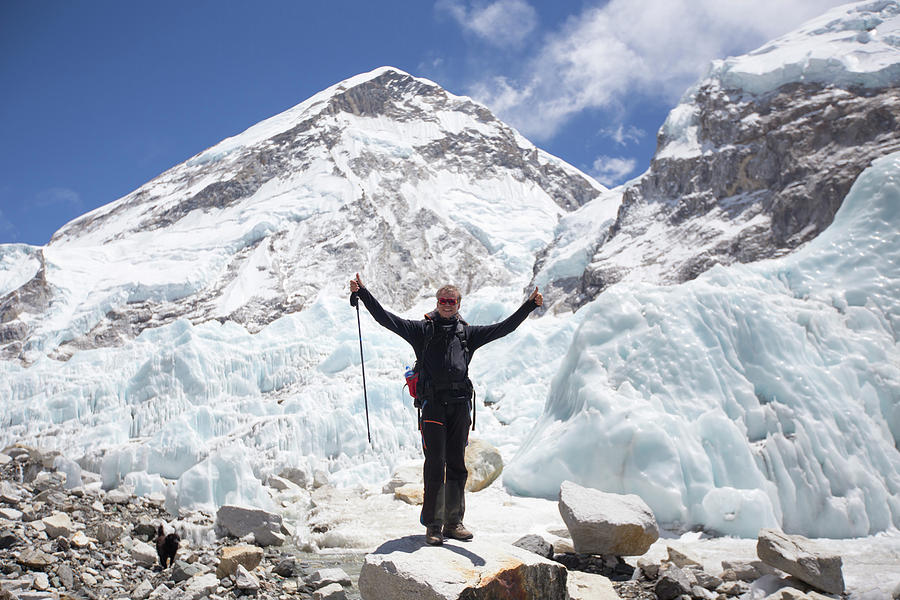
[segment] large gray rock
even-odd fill
[[[567,585],[569,596],[569,600],[619,600],[619,596],[615,590],[610,579],[602,575],[583,572],[573,570],[568,572],[567,579]]]
[[[790,535],[771,529],[762,529],[758,535],[757,554],[763,562],[796,577],[814,587],[827,593],[840,594],[844,593],[844,582],[842,572],[842,560],[840,556],[819,551],[808,538],[797,535]]]
[[[255,594],[260,588],[260,582],[255,576],[242,565],[238,565],[234,575],[234,586],[243,593],[249,595]]]
[[[659,600],[673,600],[683,595],[690,595],[692,592],[692,584],[687,574],[681,569],[677,567],[672,567],[662,572],[654,587],[655,594]]]
[[[396,489],[408,485],[416,485],[421,488],[423,485],[423,465],[421,459],[404,463],[398,466],[394,472],[389,482],[383,486],[382,492],[386,494],[394,494]]]
[[[320,588],[313,592],[312,600],[346,600],[346,594],[344,589],[339,583],[331,583]]]
[[[466,490],[472,492],[476,492],[486,488],[498,478],[503,469],[503,461],[499,450],[484,440],[471,438],[465,450],[465,464],[468,471]]]
[[[125,526],[120,523],[103,521],[97,526],[96,536],[97,540],[103,543],[113,542],[119,539],[125,532]]]
[[[55,512],[50,516],[46,517],[41,520],[44,525],[46,534],[50,539],[54,539],[58,537],[62,537],[69,538],[75,533],[76,529],[68,514],[60,512]]]
[[[654,514],[639,496],[611,494],[580,486],[570,481],[564,481],[560,487],[559,507],[560,513],[571,534],[576,552],[584,554],[610,554],[618,556],[643,555],[659,537],[658,526]]]
[[[515,546],[549,559],[553,557],[554,551],[553,545],[548,542],[541,536],[534,534],[529,534],[518,539],[512,544]]]
[[[342,568],[327,568],[320,569],[313,573],[309,580],[309,582],[318,588],[333,583],[337,583],[343,586],[350,586],[351,582],[350,578]]]
[[[208,596],[216,591],[219,585],[219,581],[215,574],[210,573],[192,578],[184,589],[183,594],[180,598],[187,598],[190,600],[196,600]]]
[[[216,525],[227,534],[235,537],[240,538],[252,533],[257,542],[262,545],[280,545],[284,542],[282,516],[259,509],[243,507],[232,505],[224,505],[217,510]]]
[[[359,589],[363,600],[458,600],[462,598],[540,598],[544,600],[567,600],[566,569],[561,565],[514,546],[476,540],[469,542],[446,541],[443,546],[429,546],[424,543],[424,536],[409,536],[387,542],[366,557],[359,578]]]
[[[153,566],[158,561],[158,556],[155,547],[141,541],[135,541],[135,542],[130,551],[131,557],[134,562],[140,565],[148,567]]]
[[[253,546],[242,545],[222,548],[216,574],[219,579],[234,575],[237,570],[238,565],[242,565],[246,569],[251,571],[259,565],[263,557],[263,549]]]
[[[278,476],[291,482],[301,488],[306,488],[308,485],[310,477],[305,470],[294,467],[286,467],[280,471]]]

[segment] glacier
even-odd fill
[[[662,522],[751,538],[762,527],[778,527],[816,537],[861,537],[900,526],[900,350],[900,238],[896,234],[900,210],[900,153],[879,160],[856,181],[833,223],[824,233],[793,255],[752,264],[717,267],[677,288],[645,285],[615,286],[583,309],[582,321],[554,379],[545,412],[505,472],[505,486],[520,494],[555,497],[563,479],[619,493],[636,493],[646,500]]]

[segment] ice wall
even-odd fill
[[[900,153],[879,160],[859,177],[828,230],[792,256],[750,265],[717,267],[692,282],[676,287],[614,286],[585,308],[582,323],[556,376],[542,417],[505,473],[506,486],[519,494],[555,497],[564,478],[612,492],[641,494],[663,523],[689,528],[698,526],[725,534],[754,536],[760,527],[777,526],[812,537],[856,537],[900,526],[900,369],[900,236]]]

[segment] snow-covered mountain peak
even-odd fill
[[[789,83],[821,83],[841,87],[858,86],[872,88],[883,88],[900,83],[900,3],[896,0],[875,0],[836,7],[789,33],[765,44],[758,49],[744,55],[712,62],[708,78],[718,79],[724,88],[737,88],[753,94],[767,93]]]
[[[541,151],[470,98],[452,95],[436,84],[387,66],[343,81],[288,110],[227,139],[166,172],[129,195],[67,224],[29,261],[33,303],[11,298],[4,355],[29,362],[42,353],[64,358],[81,348],[118,344],[144,330],[184,317],[197,324],[211,319],[239,322],[254,332],[283,315],[304,309],[333,280],[333,274],[361,270],[384,287],[383,297],[397,306],[408,307],[439,282],[457,281],[467,293],[489,284],[525,287],[532,272],[535,252],[551,241],[558,217],[598,196],[606,189],[566,163]],[[11,282],[21,286],[22,268]],[[12,285],[1,294],[16,292]]]

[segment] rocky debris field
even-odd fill
[[[53,468],[54,455],[33,449],[12,447],[0,455],[0,600],[84,599],[145,600],[227,600],[248,596],[266,600],[297,599],[334,600],[358,598],[344,569],[353,566],[353,558],[324,555],[308,557],[279,546],[258,546],[227,534],[218,535],[217,518],[197,511],[174,518],[165,511],[163,496],[137,497],[121,490],[102,491],[98,476],[82,471],[83,486],[67,489],[65,474]],[[157,529],[161,523],[166,534],[175,533],[181,538],[174,563],[164,569],[160,566],[156,547]]]
[[[757,561],[722,561],[722,570],[712,574],[695,558],[668,546],[668,555],[658,562],[632,555],[659,539],[655,522],[638,497],[599,493],[567,482],[561,491],[560,508],[571,534],[554,538],[554,546],[538,534],[525,535],[512,545],[496,543],[458,543],[450,540],[441,547],[427,547],[418,535],[388,541],[370,554],[313,554],[298,551],[279,515],[256,509],[223,505],[215,515],[183,511],[176,519],[165,510],[165,498],[158,494],[140,498],[122,489],[102,490],[99,476],[82,470],[80,485],[71,488],[55,454],[15,445],[0,452],[0,600],[84,599],[141,600],[231,600],[236,598],[338,600],[399,600],[422,597],[400,593],[421,586],[433,591],[434,574],[450,566],[474,579],[443,586],[447,598],[477,597],[486,600],[508,598],[510,585],[519,585],[529,599],[540,591],[542,600],[587,600],[609,598],[679,600],[728,600],[741,597],[756,600],[816,600],[845,597],[840,557],[822,552],[809,540],[770,529],[760,532]],[[177,534],[177,554],[164,569],[156,548],[161,526],[163,536]],[[385,598],[386,589],[398,589]],[[392,565],[411,565],[399,570]]]

